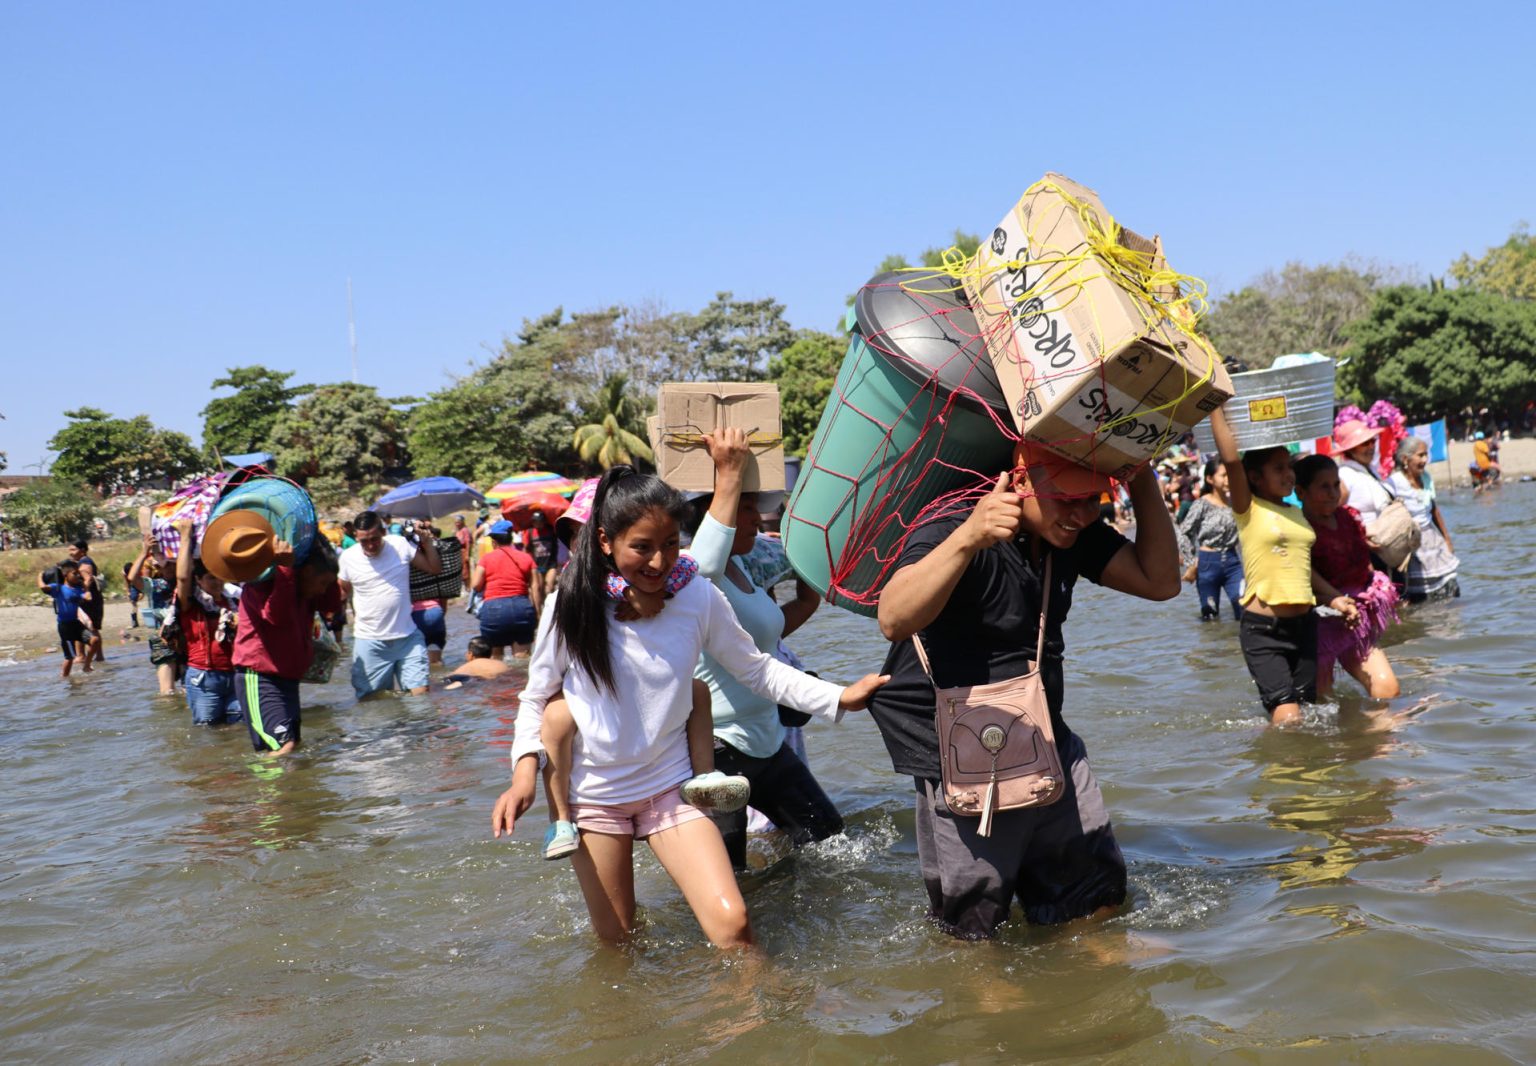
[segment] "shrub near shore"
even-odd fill
[[[36,588],[36,578],[40,572],[68,558],[66,545],[0,552],[0,606],[49,605],[49,598]],[[92,542],[88,553],[101,568],[107,601],[126,600],[126,590],[122,575],[123,564],[132,562],[140,552],[141,540],[134,539]]]

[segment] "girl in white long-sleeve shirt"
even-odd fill
[[[492,831],[508,831],[533,801],[541,717],[545,703],[562,687],[578,731],[569,795],[582,844],[572,859],[597,933],[605,940],[622,940],[632,931],[635,908],[632,861],[633,840],[645,839],[686,898],[710,941],[723,947],[751,944],[750,923],[718,830],[702,811],[682,802],[677,787],[692,774],[686,740],[693,670],[703,650],[750,688],[780,703],[837,720],[845,709],[859,709],[885,679],[872,674],[846,689],[807,676],[758,651],[717,588],[700,580],[679,591],[654,617],[619,623],[605,591],[608,570],[616,570],[640,596],[660,602],[680,548],[679,523],[687,508],[681,495],[656,478],[620,466],[605,473],[598,486],[591,519],[580,532],[558,592],[545,607],[553,622],[536,644],[514,731],[512,786],[497,800]]]

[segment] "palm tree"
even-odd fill
[[[599,389],[590,412],[598,421],[577,427],[574,434],[573,444],[582,460],[604,468],[620,464],[633,464],[637,459],[654,463],[654,456],[646,441],[627,427],[634,424],[635,412],[626,394],[627,376],[621,373],[610,375]]]

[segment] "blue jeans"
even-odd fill
[[[192,714],[193,723],[199,725],[215,725],[246,721],[238,696],[235,673],[205,670],[189,666],[184,679],[186,698]]]
[[[539,618],[527,596],[488,598],[482,604],[479,612],[481,637],[494,647],[505,647],[515,644],[532,644]]]
[[[446,645],[446,630],[445,611],[443,607],[434,607],[412,611],[412,618],[418,629],[422,634],[428,646],[443,649]]]
[[[1220,619],[1219,605],[1223,589],[1230,601],[1234,620],[1241,616],[1240,599],[1243,587],[1243,568],[1240,554],[1235,550],[1230,549],[1220,552],[1200,550],[1197,557],[1197,587],[1200,600],[1202,619]]]

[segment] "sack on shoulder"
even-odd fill
[[[1041,671],[1050,588],[1050,560],[1046,562],[1037,652],[1032,671],[1018,678],[981,685],[935,689],[942,790],[947,807],[956,815],[980,816],[979,835],[990,836],[995,812],[1053,804],[1065,794],[1065,779],[1055,739]],[[912,638],[925,673],[933,676],[919,636]]]
[[[1379,513],[1377,518],[1367,528],[1370,539],[1376,543],[1376,555],[1392,570],[1403,570],[1422,541],[1422,532],[1401,499],[1394,498]]]

